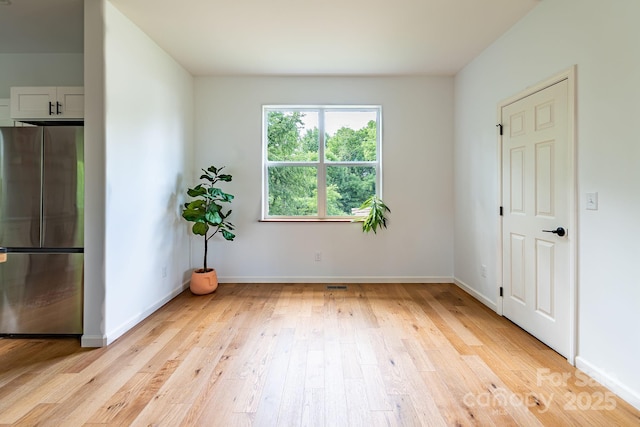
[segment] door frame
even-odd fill
[[[576,81],[577,65],[573,66],[555,75],[525,89],[521,92],[500,102],[497,108],[498,123],[503,124],[502,111],[504,107],[545,89],[564,80],[568,81],[568,112],[567,119],[568,134],[569,184],[569,222],[568,226],[569,234],[569,338],[567,361],[574,366],[578,345],[577,324],[578,307],[577,303],[578,269],[578,203],[576,143]],[[498,232],[497,281],[496,293],[497,297],[497,314],[503,317],[503,302],[504,298],[499,294],[504,285],[503,270],[503,217],[499,216]],[[499,191],[498,198],[501,208],[503,205],[503,181],[502,158],[503,138],[498,131],[498,187]]]

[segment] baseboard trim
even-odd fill
[[[170,301],[189,287],[189,282],[187,281],[180,286],[176,288],[164,297],[157,301],[144,311],[133,317],[115,329],[107,332],[107,334],[101,337],[97,336],[82,336],[81,343],[82,347],[102,347],[110,345],[112,343],[146,318]]]
[[[271,277],[249,276],[218,276],[219,283],[454,283],[452,277],[448,276],[399,276],[395,277],[375,276],[287,276]]]
[[[576,367],[597,381],[617,395],[619,397],[640,411],[640,393],[631,389],[592,364],[578,355],[575,359]]]
[[[456,278],[455,277],[453,283],[480,302],[495,312],[497,312],[497,304],[483,294],[474,289],[470,286],[464,282]]]
[[[96,348],[103,347],[107,346],[107,337],[104,335],[81,335],[81,347],[90,348]]]

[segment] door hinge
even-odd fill
[[[498,127],[499,131],[499,135],[503,135],[503,125],[501,124],[497,124],[496,127]]]
[[[502,216],[503,216],[503,208],[501,205],[499,208],[499,215]]]
[[[499,296],[502,297],[503,297],[503,287],[500,287],[499,290]]]

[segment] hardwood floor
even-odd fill
[[[197,297],[186,291],[107,348],[83,350],[76,339],[0,339],[0,425],[50,426],[145,425],[178,426],[439,426],[493,425],[500,426],[629,426],[640,425],[640,412],[569,365],[563,358],[453,285],[411,284],[348,284],[348,290],[329,290],[321,284],[221,284],[215,294]]]

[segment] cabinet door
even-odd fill
[[[11,118],[16,119],[36,119],[51,118],[55,117],[56,97],[56,87],[11,87]]]
[[[11,118],[18,121],[31,119],[40,120],[55,120],[80,119],[84,117],[84,87],[11,87]]]
[[[14,126],[14,121],[10,117],[10,99],[0,99],[0,126]]]
[[[84,118],[84,87],[57,87],[57,100],[61,105],[61,114],[56,115],[59,118]]]

